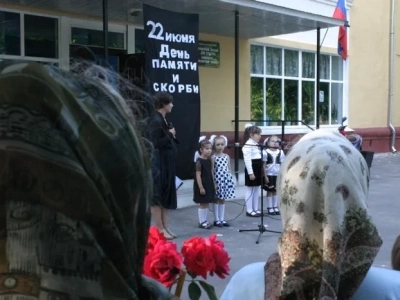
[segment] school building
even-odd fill
[[[144,36],[141,11],[142,2],[172,11],[200,13],[200,40],[206,43],[202,46],[212,48],[213,58],[199,68],[201,104],[201,131],[206,134],[223,133],[233,142],[234,133],[235,77],[234,27],[235,11],[239,13],[239,120],[256,120],[265,135],[281,134],[281,127],[277,120],[285,120],[285,133],[293,135],[303,134],[311,130],[298,121],[303,119],[313,128],[316,123],[316,100],[320,93],[320,126],[337,130],[342,116],[348,116],[348,127],[364,137],[363,149],[387,153],[400,147],[400,84],[400,41],[396,32],[400,29],[400,18],[394,9],[400,0],[347,0],[348,37],[349,53],[348,59],[344,62],[337,52],[338,26],[333,26],[332,17],[337,0],[210,0],[114,0],[109,2],[108,15],[110,22],[108,40],[110,63],[120,72],[127,55],[144,52]],[[70,58],[79,57],[81,46],[87,46],[100,60],[103,54],[102,48],[103,42],[102,1],[41,0],[2,0],[0,4],[0,59],[22,59],[57,65],[68,70]],[[322,24],[321,35],[321,77],[320,90],[316,92],[316,27]],[[242,131],[246,122],[241,122],[238,128]]]

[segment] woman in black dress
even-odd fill
[[[153,176],[154,192],[151,211],[155,224],[168,240],[177,237],[168,227],[168,209],[177,209],[177,197],[175,185],[175,145],[176,141],[175,136],[176,132],[172,125],[165,118],[166,114],[171,112],[173,106],[172,97],[169,93],[159,92],[154,97],[156,112],[152,119],[151,126],[151,136],[154,147],[152,167],[153,165]]]

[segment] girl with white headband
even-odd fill
[[[231,173],[230,162],[230,158],[228,154],[224,153],[224,150],[227,145],[227,138],[222,135],[217,136],[213,134],[210,138],[214,154],[212,156],[214,163],[214,179],[217,186],[216,193],[216,198],[213,206],[214,218],[214,226],[221,227],[230,227],[229,223],[225,219],[225,200],[231,199],[235,197],[235,187],[232,174]]]
[[[199,152],[200,151],[196,150],[194,156],[194,162],[195,164],[197,160],[200,156]],[[207,139],[207,137],[205,136],[201,136],[199,139],[199,144],[203,141]]]

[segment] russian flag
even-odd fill
[[[347,54],[348,50],[347,45],[348,36],[347,38],[347,27],[343,26],[340,26],[339,30],[338,41],[338,54],[345,60],[346,60],[348,55]],[[346,9],[345,0],[338,0],[337,5],[334,12],[333,17],[334,18],[347,21],[347,14]]]

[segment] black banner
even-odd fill
[[[198,67],[199,52],[198,48],[199,16],[195,14],[183,14],[160,9],[147,5],[143,5],[146,46],[145,55],[145,70],[148,84],[152,94],[161,91],[170,93],[174,98],[172,113],[167,115],[167,119],[172,123],[176,130],[179,142],[176,163],[176,175],[183,179],[192,178],[194,172],[193,155],[197,148],[200,131],[200,97]]]

